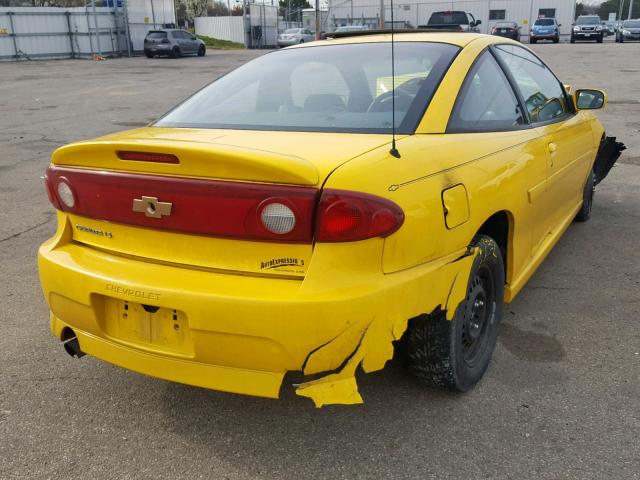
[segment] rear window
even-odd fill
[[[623,27],[632,28],[640,28],[640,21],[626,21],[623,23]]]
[[[512,22],[499,22],[494,25],[498,28],[516,28],[517,26],[517,24]]]
[[[153,31],[152,31],[147,34],[146,38],[151,39],[162,39],[167,38],[167,33],[158,31],[159,32]]]
[[[260,130],[373,133],[390,133],[392,126],[391,44],[387,42],[374,42],[280,50],[260,57],[247,63],[204,88],[158,121],[155,127],[218,128]],[[413,133],[446,70],[459,50],[458,46],[432,42],[395,42],[395,121],[399,132]]]
[[[292,28],[294,29],[288,29],[283,33],[290,34],[296,34],[300,32],[300,29],[296,28]]]
[[[468,24],[469,22],[466,13],[462,12],[437,12],[432,14],[429,20],[428,24]]]
[[[536,20],[534,25],[543,26],[553,26],[555,23],[553,19],[539,19],[537,20]]]

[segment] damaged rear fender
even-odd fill
[[[407,329],[409,319],[440,308],[446,312],[447,319],[451,320],[459,303],[465,299],[468,277],[478,249],[474,249],[458,259],[443,265],[425,278],[421,278],[413,285],[399,285],[398,290],[408,290],[410,294],[419,295],[427,299],[422,303],[419,311],[403,309],[402,292],[391,291],[388,296],[389,310],[376,317],[357,321],[332,340],[311,352],[305,362],[303,370],[305,375],[330,372],[326,375],[311,381],[295,385],[297,394],[312,399],[318,408],[328,404],[356,404],[363,403],[355,377],[356,371],[360,365],[363,371],[367,373],[382,369],[393,356],[394,350],[393,342],[399,340]]]

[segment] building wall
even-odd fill
[[[406,22],[412,26],[425,25],[432,12],[446,10],[463,10],[471,13],[477,19],[481,19],[480,31],[487,34],[493,25],[500,20],[489,20],[489,11],[494,10],[505,10],[505,20],[516,21],[521,27],[521,33],[525,41],[528,37],[530,23],[538,18],[539,9],[555,9],[555,17],[561,25],[560,34],[567,39],[570,34],[575,10],[575,0],[470,0],[460,1],[412,0],[408,1],[394,0],[394,21],[399,22]],[[369,0],[329,0],[329,26],[352,23],[357,24],[365,23],[370,24],[372,20],[378,18],[380,7],[380,2]],[[385,0],[385,20],[390,23],[391,17],[390,0]]]

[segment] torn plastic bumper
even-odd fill
[[[394,353],[393,342],[399,340],[407,328],[409,318],[393,322],[386,318],[375,318],[370,321],[362,321],[354,324],[339,336],[311,353],[305,362],[304,371],[306,375],[338,369],[338,371],[308,382],[296,385],[296,394],[312,399],[318,408],[328,404],[356,404],[363,403],[355,377],[356,370],[360,365],[365,373],[381,370]],[[439,307],[446,311],[447,319],[451,320],[457,306],[465,298],[468,276],[477,252],[473,251],[467,255],[446,265],[443,273],[453,273],[453,281],[446,297],[438,304],[428,311],[434,310]]]
[[[596,185],[602,181],[608,174],[611,169],[626,147],[623,143],[616,141],[616,137],[605,137],[602,141],[594,164],[595,182]]]

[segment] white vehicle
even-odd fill
[[[336,28],[334,32],[338,33],[343,32],[347,32],[364,31],[369,30],[369,27],[365,25],[347,25],[345,26],[340,26]]]
[[[283,47],[314,41],[315,40],[315,36],[310,30],[302,28],[292,28],[286,30],[278,36],[278,46]]]

